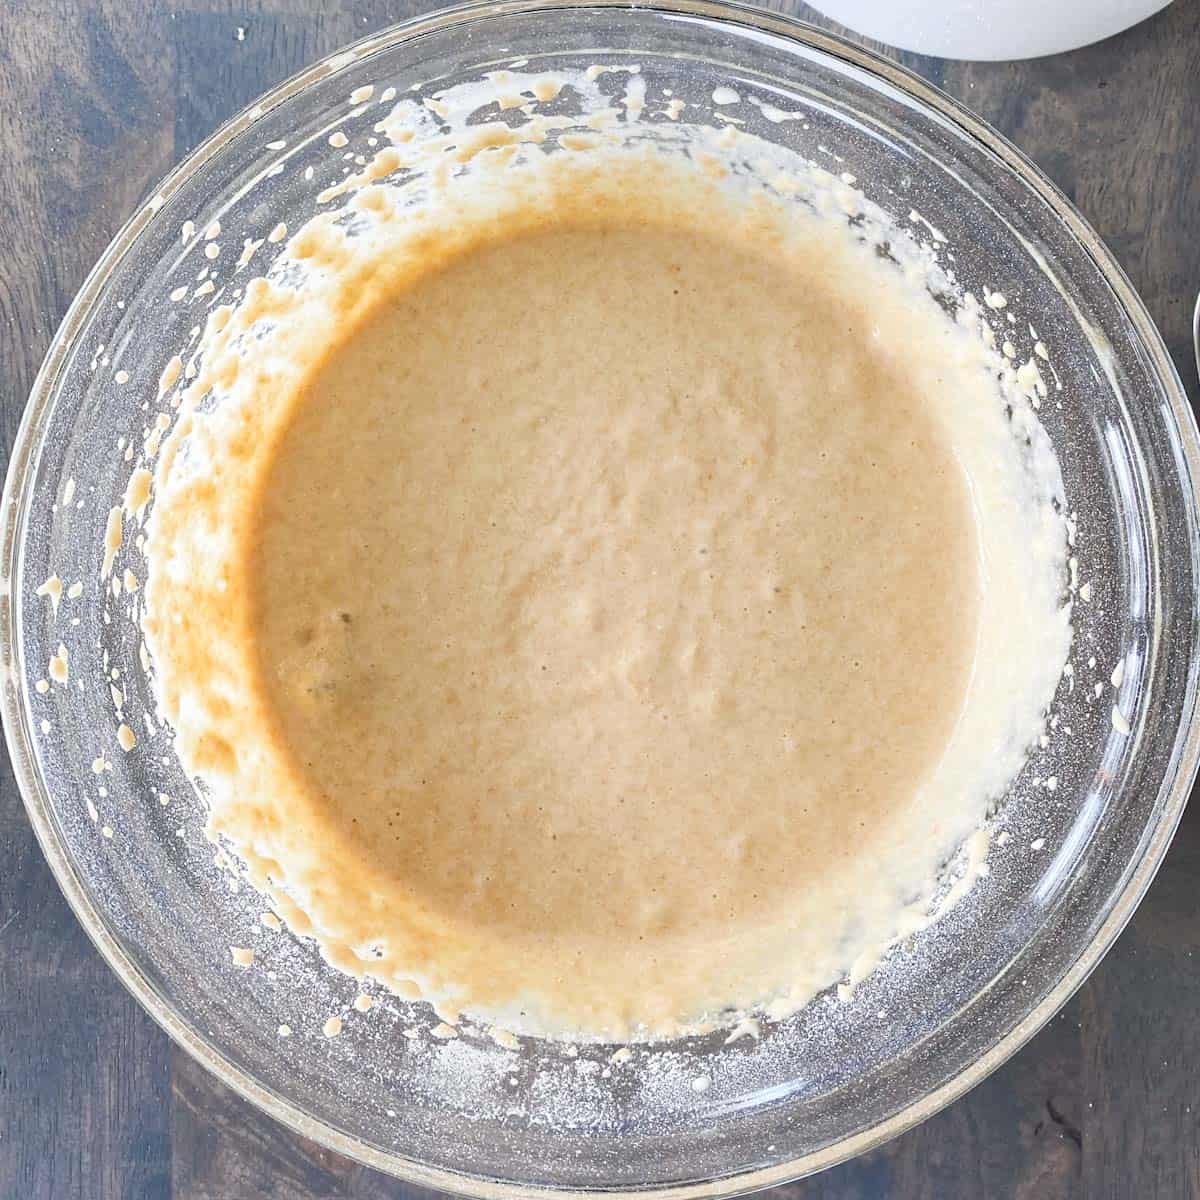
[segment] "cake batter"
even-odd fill
[[[210,785],[213,830],[230,839],[293,928],[315,935],[336,965],[517,1030],[618,1038],[664,1035],[780,998],[798,1004],[883,945],[1023,757],[1066,654],[1066,625],[1055,600],[1052,521],[1019,495],[1021,464],[979,347],[888,265],[818,219],[726,195],[707,173],[632,153],[600,164],[547,167],[527,193],[395,233],[397,253],[359,264],[329,227],[299,235],[293,253],[342,275],[322,325],[275,287],[250,288],[245,311],[221,319],[196,395],[217,382],[238,398],[220,418],[188,410],[158,469],[146,624],[163,710],[178,732],[181,758]],[[292,333],[277,361],[246,354],[234,334],[265,320]],[[1001,605],[1023,627],[1021,646],[996,621]]]

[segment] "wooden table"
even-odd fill
[[[28,389],[54,330],[83,277],[117,228],[160,177],[223,119],[318,56],[427,6],[419,0],[190,0],[170,9],[157,0],[0,0],[0,432],[7,457]],[[117,983],[71,915],[41,858],[6,763],[0,786],[0,1196],[25,1200],[222,1200],[397,1197],[417,1191],[305,1142],[240,1100],[174,1047]],[[1200,1194],[1200,956],[1200,811],[1184,824],[1149,895],[1118,945],[1064,1012],[1007,1065],[949,1110],[869,1156],[779,1191],[791,1200],[822,1198],[1174,1197]],[[1134,31],[1083,51],[1032,63],[972,65],[903,55],[905,61],[997,126],[1041,165],[1099,230],[1143,295],[1197,400],[1189,334],[1191,306],[1200,282],[1200,3],[1180,0]]]

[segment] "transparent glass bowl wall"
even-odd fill
[[[284,84],[201,146],[119,235],[81,291],[40,374],[13,457],[4,506],[5,724],[35,830],[68,897],[118,974],[177,1039],[223,1079],[305,1134],[420,1183],[490,1195],[543,1188],[720,1193],[783,1181],[864,1149],[929,1114],[983,1076],[1046,1021],[1112,941],[1145,888],[1174,830],[1195,769],[1196,432],[1177,379],[1146,313],[1096,237],[1018,154],[919,80],[845,43],[766,13],[699,2],[665,8],[491,5],[438,14],[366,41]],[[161,733],[122,755],[104,673],[118,668],[131,713],[154,712],[132,622],[117,613],[106,624],[96,595],[104,524],[130,474],[120,439],[139,441],[156,410],[157,376],[211,304],[265,269],[277,247],[263,245],[247,270],[231,271],[245,237],[260,238],[281,220],[294,230],[316,211],[315,193],[340,176],[345,153],[366,153],[384,87],[421,97],[524,58],[531,70],[639,63],[652,113],[667,88],[701,120],[718,85],[735,87],[744,102],[722,109],[750,130],[842,173],[904,223],[912,209],[945,234],[963,287],[1004,293],[1022,359],[1032,352],[1031,321],[1059,377],[1040,414],[1060,456],[1070,508],[1077,514],[1079,577],[1091,583],[1091,602],[1076,604],[1074,667],[1054,706],[1062,732],[1033,759],[996,814],[990,874],[952,914],[916,938],[844,1002],[827,993],[791,1019],[726,1047],[723,1034],[684,1041],[617,1067],[610,1047],[564,1048],[526,1041],[516,1054],[472,1033],[448,1044],[401,1036],[406,1027],[431,1025],[427,1009],[391,998],[363,1017],[348,1010],[358,986],[325,968],[313,947],[260,926],[261,899],[231,887],[201,832],[202,804]],[[63,602],[56,621],[35,590],[51,573],[86,584],[83,598]],[[179,238],[187,219],[202,229],[219,218],[221,254],[215,266]],[[35,691],[60,640],[69,647],[71,684]],[[745,99],[750,94],[806,118],[774,124]],[[204,265],[228,291],[222,296],[193,297]],[[350,91],[369,82],[377,89],[364,113],[350,108]],[[253,970],[232,965],[230,943],[257,949]],[[325,1039],[320,1025],[334,1011],[348,1015],[342,1036]],[[1114,701],[1131,720],[1129,737],[1112,726]],[[1108,680],[1118,660],[1126,662],[1119,698]],[[351,138],[345,150],[328,145],[336,128]],[[113,769],[92,772],[102,750]]]

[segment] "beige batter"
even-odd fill
[[[592,1036],[655,1036],[782,996],[799,1003],[895,936],[899,912],[919,896],[1037,731],[1053,663],[1014,717],[1012,665],[988,603],[999,573],[1020,562],[1018,505],[993,528],[980,514],[1004,479],[1001,404],[959,330],[850,239],[762,204],[737,204],[699,171],[630,159],[625,167],[573,168],[473,223],[461,211],[444,237],[418,226],[397,241],[407,252],[348,274],[338,312],[285,369],[259,365],[234,416],[214,432],[192,413],[167,450],[151,535],[148,637],[183,757],[213,788],[213,828],[231,839],[294,928],[316,934],[337,965],[517,1028]],[[217,349],[199,386],[237,385],[255,360]],[[345,246],[324,229],[297,251],[348,272]],[[236,326],[287,313],[281,294],[261,288]],[[227,467],[180,471],[174,458],[191,437],[193,460]],[[219,545],[216,579],[193,568]]]
[[[886,829],[941,753],[960,706],[974,646],[978,582],[967,488],[935,417],[883,355],[871,354],[864,308],[816,274],[780,268],[750,248],[670,230],[619,226],[597,230],[557,229],[486,245],[382,303],[312,374],[274,455],[248,542],[263,695],[341,872],[368,861],[401,907],[421,907],[488,943],[470,987],[499,999],[539,978],[579,1006],[594,993],[668,1017],[682,986],[724,990],[759,965],[761,932]]]

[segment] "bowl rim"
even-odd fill
[[[791,40],[884,81],[990,152],[1045,203],[1094,262],[1130,323],[1167,397],[1186,479],[1181,490],[1194,561],[1200,562],[1200,433],[1176,368],[1153,321],[1121,266],[1073,204],[1020,150],[965,107],[910,70],[847,39],[790,16],[736,0],[473,0],[396,23],[326,56],[272,88],[219,127],[169,171],[148,200],[128,218],[87,275],[54,336],[36,376],[14,441],[0,506],[0,660],[5,670],[0,707],[10,759],[32,828],[63,895],[100,954],[134,998],[171,1039],[216,1078],[295,1133],[357,1161],[417,1185],[487,1200],[587,1194],[597,1190],[630,1200],[668,1195],[681,1198],[730,1196],[786,1183],[838,1164],[894,1138],[941,1110],[988,1076],[1046,1025],[1100,962],[1127,923],[1155,875],[1176,830],[1200,764],[1200,722],[1196,721],[1198,669],[1193,658],[1171,756],[1175,768],[1160,818],[1143,833],[1144,848],[1091,941],[1043,999],[985,1053],[928,1094],[878,1124],[801,1157],[712,1180],[634,1188],[564,1188],[491,1179],[442,1168],[369,1146],[275,1094],[225,1057],[177,1015],[111,933],[83,887],[53,824],[48,793],[36,765],[23,679],[16,671],[18,632],[12,588],[21,548],[19,539],[45,418],[67,356],[115,267],[174,192],[231,141],[279,105],[308,86],[381,50],[425,35],[496,16],[619,9],[738,25]],[[1200,597],[1193,593],[1191,607],[1192,647],[1200,648]]]

